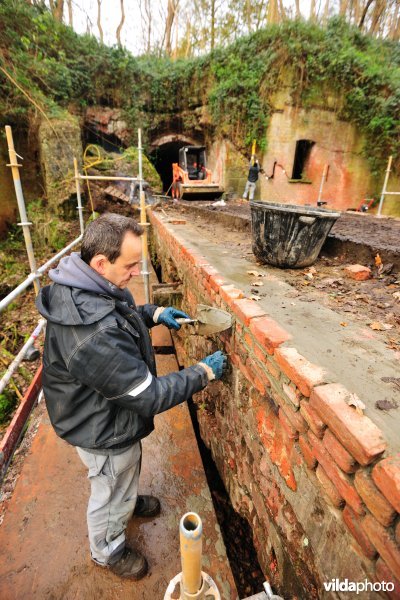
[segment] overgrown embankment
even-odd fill
[[[80,113],[87,105],[95,104],[123,108],[132,131],[140,124],[148,136],[167,120],[180,131],[202,129],[227,137],[240,149],[249,150],[252,139],[256,138],[262,148],[274,94],[283,89],[288,91],[295,105],[306,107],[327,106],[327,97],[335,97],[330,107],[342,118],[358,125],[366,140],[364,151],[374,173],[381,169],[389,154],[399,156],[400,56],[398,44],[365,36],[339,19],[332,19],[325,29],[300,20],[291,21],[259,31],[209,55],[197,58],[172,61],[151,56],[136,58],[123,49],[106,47],[90,35],[79,36],[69,27],[56,22],[46,9],[13,0],[4,0],[0,7],[1,90],[0,95],[0,120],[15,124],[29,121],[41,111],[52,117],[64,110]]]

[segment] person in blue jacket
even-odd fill
[[[127,287],[132,277],[140,273],[142,227],[131,218],[109,212],[90,223],[83,236],[81,252],[62,258],[57,268],[49,272],[52,284],[41,289],[37,299],[38,310],[47,320],[43,362],[43,389],[50,420],[57,434],[75,447],[88,472],[91,488],[87,514],[91,558],[97,564],[124,578],[139,579],[145,575],[148,568],[146,559],[139,551],[125,544],[125,530],[131,516],[154,517],[160,512],[160,501],[153,496],[137,495],[141,460],[141,440],[154,429],[152,417],[187,400],[211,381],[221,377],[226,365],[226,358],[220,350],[191,367],[161,377],[157,377],[154,353],[148,329],[161,324],[171,329],[180,329],[177,318],[189,316],[180,310],[148,304],[137,306]]]

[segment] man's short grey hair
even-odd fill
[[[90,223],[84,233],[81,248],[81,257],[84,262],[89,264],[93,257],[102,253],[113,264],[120,255],[122,243],[125,236],[128,231],[139,237],[143,234],[144,231],[141,225],[132,218],[113,213],[105,213]]]

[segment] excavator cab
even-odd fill
[[[207,200],[220,198],[224,191],[218,184],[213,182],[212,173],[206,166],[206,154],[204,146],[184,146],[179,151],[179,163],[173,163],[173,172],[172,195],[173,199],[182,199]]]

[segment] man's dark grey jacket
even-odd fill
[[[124,448],[148,435],[154,429],[152,417],[188,399],[208,384],[207,372],[199,365],[161,377],[156,376],[155,361],[148,328],[154,326],[153,316],[157,307],[153,305],[136,307],[130,292],[118,288],[103,278],[81,260],[77,252],[61,260],[57,269],[49,271],[54,283],[41,290],[36,302],[39,312],[48,320],[43,361],[44,366],[43,387],[49,416],[56,433],[71,444],[96,451]]]

